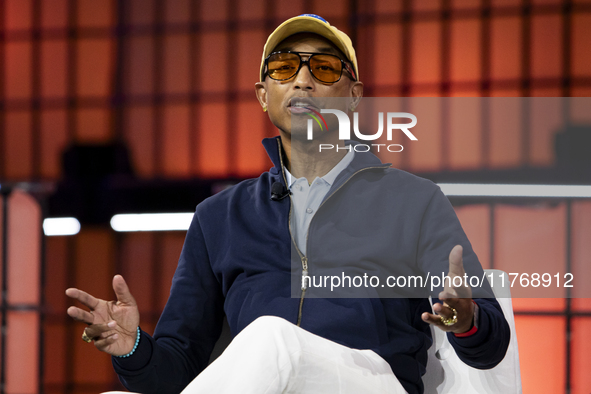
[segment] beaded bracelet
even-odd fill
[[[128,354],[119,356],[114,356],[120,358],[125,358],[129,357],[134,353],[138,346],[140,338],[140,329],[138,325],[137,330],[137,334],[135,343],[133,349]]]

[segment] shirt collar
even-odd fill
[[[354,151],[352,148],[327,174],[320,178],[326,182],[331,187],[336,178],[352,161],[354,157]],[[297,180],[297,178],[293,177],[289,171],[286,167],[284,167],[287,183],[289,185],[289,189]]]

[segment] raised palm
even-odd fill
[[[118,356],[127,354],[133,349],[140,320],[139,311],[136,302],[122,276],[116,275],[113,279],[113,287],[118,301],[106,301],[95,297],[81,290],[74,288],[66,289],[66,295],[71,298],[77,300],[90,309],[90,312],[74,306],[68,307],[67,314],[76,320],[88,324],[84,331],[88,337],[93,338],[95,346],[100,350],[112,355]]]

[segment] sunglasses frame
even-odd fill
[[[342,59],[338,56],[331,53],[309,52],[283,51],[276,51],[268,55],[265,59],[265,73],[262,75],[268,75],[272,79],[278,81],[285,81],[294,78],[299,72],[304,64],[306,64],[309,70],[311,75],[317,80],[323,83],[330,84],[338,82],[342,78],[343,70],[346,70],[350,77],[353,81],[357,81],[355,73],[353,69],[348,62]],[[339,59],[342,65],[341,71],[339,77],[336,81],[332,82],[326,82],[321,80],[313,73],[309,63],[312,58],[317,55],[327,55],[335,57]],[[269,72],[268,63],[271,56],[278,54],[286,54],[289,53],[298,55],[300,61],[298,68],[294,74],[288,78],[282,79],[276,79],[270,76]],[[309,55],[307,60],[303,60],[301,54]]]

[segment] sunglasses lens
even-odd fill
[[[331,55],[314,55],[310,60],[310,68],[314,76],[319,80],[326,83],[333,83],[339,80],[341,76],[342,70],[342,65],[341,61],[338,57]]]
[[[314,54],[308,61],[310,69],[315,78],[326,83],[332,83],[336,82],[340,79],[342,71],[342,64],[339,57],[332,55]],[[301,58],[297,53],[276,53],[269,56],[267,64],[268,74],[271,79],[280,80],[286,80],[292,78],[299,70]]]
[[[298,55],[293,53],[278,53],[270,56],[268,60],[268,74],[272,79],[279,80],[285,80],[290,78],[295,75],[299,67],[300,59]]]

